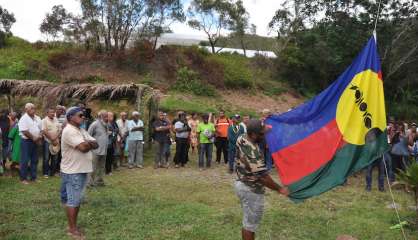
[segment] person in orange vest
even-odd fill
[[[231,123],[231,122],[225,115],[225,113],[222,109],[219,113],[219,117],[217,118],[215,122],[216,136],[215,144],[216,148],[216,161],[219,165],[221,158],[222,152],[224,156],[224,164],[228,163],[228,138],[227,140],[228,133],[228,129]]]

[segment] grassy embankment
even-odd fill
[[[145,158],[145,170],[133,170],[123,169],[105,178],[107,187],[87,191],[87,202],[82,207],[78,222],[86,233],[88,239],[139,239],[224,240],[240,240],[241,210],[232,187],[234,176],[227,174],[225,166],[218,166],[202,172],[198,171],[195,156],[188,167],[179,169],[152,169],[153,156],[148,152]],[[371,193],[364,192],[364,177],[351,178],[348,186],[341,187],[300,204],[295,204],[273,192],[268,191],[266,201],[266,210],[257,238],[261,240],[273,239],[278,240],[333,240],[340,235],[347,234],[362,240],[367,239],[392,240],[402,239],[400,231],[388,229],[397,222],[394,210],[385,207],[391,203],[389,192],[379,193],[375,187]],[[59,178],[40,179],[38,183],[25,186],[20,184],[17,177],[2,176],[0,180],[0,239],[8,240],[45,239],[67,239],[65,232],[66,220],[59,201]],[[414,211],[407,208],[413,204],[412,197],[400,190],[395,190],[396,201],[402,207],[400,212],[402,220],[414,220]],[[417,232],[407,227],[406,232],[409,240],[418,239]]]

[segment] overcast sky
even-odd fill
[[[32,42],[39,40],[45,40],[45,37],[39,32],[39,27],[46,13],[51,11],[52,6],[61,4],[69,11],[75,14],[81,14],[80,4],[78,0],[0,0],[0,6],[7,9],[10,12],[14,13],[17,22],[12,26],[12,31],[14,35],[21,37]],[[268,36],[269,32],[267,26],[274,14],[281,4],[282,0],[243,0],[245,6],[250,15],[250,23],[257,25],[257,32],[259,35]],[[184,23],[182,24],[176,23],[171,26],[174,33],[193,35],[199,35],[203,36],[203,34],[195,30],[191,29]],[[187,7],[187,2],[184,7]]]

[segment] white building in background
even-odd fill
[[[250,58],[255,56],[257,55],[261,55],[268,58],[277,58],[276,54],[274,52],[270,51],[266,51],[250,50],[246,50],[246,56]],[[215,47],[215,51],[218,52],[218,51],[221,53],[227,52],[228,53],[237,53],[243,55],[244,55],[244,53],[243,49],[227,48],[225,48]],[[210,53],[212,51],[210,46],[201,46],[199,47],[207,49]]]
[[[197,45],[201,48],[203,48],[211,52],[211,46],[200,46],[201,41],[207,41],[207,38],[205,36],[197,35],[189,35],[170,33],[166,33],[159,38],[157,42],[157,49],[163,45],[169,45],[190,46]],[[277,57],[274,52],[270,51],[246,50],[246,57],[253,57],[258,54],[258,55],[262,55],[268,58],[275,58]],[[215,47],[215,50],[221,53],[227,52],[228,53],[236,53],[244,55],[244,51],[241,49],[229,48],[225,48]]]

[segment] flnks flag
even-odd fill
[[[322,92],[311,100],[288,112],[278,115],[273,115],[266,119],[266,125],[272,129],[265,135],[277,169],[282,182],[289,187],[291,193],[289,196],[293,201],[297,202],[322,193],[344,183],[347,177],[353,173],[367,166],[380,157],[388,148],[386,130],[386,120],[383,85],[380,62],[377,50],[375,36],[372,36],[365,47],[355,60],[335,82]]]

